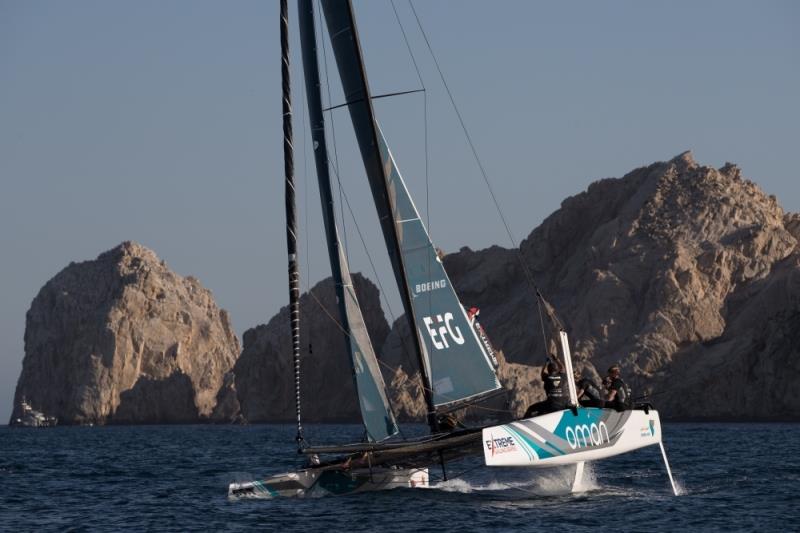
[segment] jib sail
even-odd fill
[[[488,353],[469,320],[464,308],[460,302],[402,178],[380,128],[377,128],[381,158],[383,163],[405,270],[406,282],[411,292],[417,329],[422,340],[426,364],[434,395],[434,403],[438,407],[479,397],[501,387],[495,372],[493,357]]]
[[[452,288],[396,167],[375,119],[355,21],[350,0],[322,0],[322,5],[347,105],[378,214],[380,223],[406,315],[412,330],[411,341],[423,374],[423,392],[428,410],[428,423],[436,431],[435,410],[439,407],[471,399],[479,399],[482,395],[500,388],[493,366],[468,322],[465,313]]]

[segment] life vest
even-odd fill
[[[567,388],[567,376],[563,373],[545,375],[544,382],[544,388],[548,399],[552,404],[560,406],[567,404],[568,397]]]
[[[616,391],[616,396],[615,401],[627,408],[633,408],[633,403],[632,392],[629,386],[620,378],[616,378],[612,383],[611,389]]]
[[[605,400],[605,398],[600,391],[592,381],[588,379],[584,378],[578,384],[578,388],[583,390],[585,395],[592,400]]]

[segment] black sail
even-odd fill
[[[325,138],[325,126],[321,100],[318,59],[312,0],[298,0],[298,7],[304,72],[314,154],[330,261],[339,309],[339,317],[351,358],[353,373],[359,400],[359,404],[367,436],[372,441],[381,441],[397,433],[398,429],[386,395],[385,386],[376,357],[353,286],[347,261],[341,246],[336,225],[334,205]]]

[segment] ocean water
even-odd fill
[[[189,531],[194,530],[337,531],[517,531],[790,530],[800,529],[800,424],[666,424],[664,428],[666,448],[682,495],[673,497],[657,446],[592,464],[581,493],[570,494],[567,480],[557,471],[482,468],[475,459],[450,467],[451,481],[434,483],[431,489],[406,489],[326,498],[228,501],[226,493],[228,482],[249,480],[295,467],[294,428],[286,425],[216,426],[60,427],[49,429],[0,428],[0,530],[130,530]],[[315,444],[339,442],[358,437],[357,425],[320,425],[307,428],[307,437]],[[406,432],[421,432],[422,427],[410,427]]]

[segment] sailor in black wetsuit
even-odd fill
[[[580,374],[576,371],[574,373],[577,393],[577,397],[581,406],[588,407],[605,407],[605,396],[590,378],[581,378]]]
[[[524,418],[528,418],[560,410],[567,408],[569,400],[567,377],[564,372],[564,368],[561,362],[557,360],[552,360],[542,367],[541,376],[547,397],[544,401],[538,402],[530,406],[526,411]]]
[[[608,377],[611,381],[606,401],[606,406],[613,408],[618,411],[628,410],[633,408],[632,393],[630,387],[624,382],[620,376],[621,373],[619,365],[614,365],[608,369]]]

